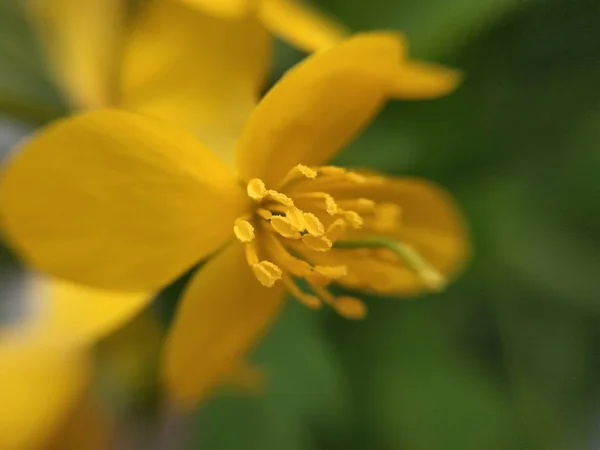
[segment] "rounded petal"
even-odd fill
[[[275,187],[292,167],[300,163],[310,166],[319,165],[329,160],[350,141],[359,130],[364,127],[383,106],[391,87],[390,77],[397,72],[404,49],[403,39],[395,33],[372,33],[357,35],[330,49],[313,55],[289,71],[271,90],[264,98],[251,116],[240,141],[237,156],[238,169],[245,179],[260,178],[270,187]]]
[[[42,345],[61,349],[80,348],[93,343],[123,325],[148,305],[153,298],[153,294],[143,293],[127,293],[95,289],[61,280],[37,279],[34,284],[34,298],[39,302],[39,314],[33,316],[27,325],[31,340],[38,342]]]
[[[27,0],[32,21],[37,26],[40,42],[46,51],[50,66],[58,83],[72,105],[77,108],[95,108],[110,106],[116,100],[114,91],[117,72],[117,51],[122,35],[126,4],[125,0]]]
[[[259,11],[259,17],[269,30],[301,49],[307,52],[324,49],[336,44],[346,37],[350,33],[343,26],[317,9],[301,1],[295,0],[261,0]]]
[[[91,362],[86,355],[76,354],[66,354],[60,355],[23,352],[6,352],[0,339],[0,395],[0,447],[4,450],[20,450],[38,447],[49,439],[72,410],[86,387],[89,379]]]
[[[401,207],[400,227],[395,231],[383,235],[414,247],[421,256],[426,261],[448,280],[455,277],[465,265],[470,255],[470,246],[467,227],[457,204],[445,190],[430,182],[415,178],[391,178],[377,183],[364,185],[356,184],[328,191],[336,200],[347,198],[366,198],[383,203],[394,203]],[[374,291],[383,294],[395,294],[414,295],[431,289],[414,271],[403,265],[394,264],[385,260],[369,258],[353,250],[339,248],[327,253],[311,254],[309,258],[323,265],[347,265],[349,276],[340,280],[340,284],[359,290]],[[369,239],[375,237],[373,231],[359,230],[350,239]]]
[[[220,18],[225,19],[239,18],[247,15],[253,11],[255,7],[256,0],[179,0],[180,2],[200,9],[207,13],[215,15]]]
[[[284,298],[282,284],[267,289],[258,282],[247,265],[242,244],[232,243],[196,273],[187,287],[166,344],[164,367],[164,375],[169,390],[177,403],[183,406],[190,407],[222,383],[228,381],[244,355],[265,332],[283,305]]]
[[[246,207],[246,199],[229,170],[191,135],[160,121],[120,111],[104,110],[89,113],[53,124],[32,138],[7,166],[0,181],[0,210],[5,231],[10,241],[32,266],[61,279],[104,289],[140,292],[155,290],[169,283],[198,261],[222,245],[232,233],[232,224]]]
[[[271,41],[266,31],[256,19],[248,18],[227,21],[176,1],[153,1],[141,9],[126,40],[123,55],[122,83],[120,87],[120,105],[126,109],[161,118],[182,126],[198,136],[215,153],[232,164],[236,144],[249,115],[256,105],[271,62]]]

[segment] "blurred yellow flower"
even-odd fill
[[[326,287],[330,283],[382,294],[412,294],[440,287],[461,268],[468,254],[466,231],[453,200],[441,189],[421,179],[391,178],[324,165],[362,129],[390,98],[432,98],[451,92],[460,80],[456,71],[407,59],[404,40],[397,33],[363,33],[311,57],[288,72],[261,101],[248,120],[237,146],[234,171],[184,129],[116,109],[92,112],[54,124],[34,137],[7,167],[0,183],[0,209],[8,238],[30,264],[54,276],[105,289],[134,292],[160,289],[208,256],[219,250],[191,279],[186,289],[165,349],[164,374],[174,399],[182,405],[191,405],[219,383],[268,327],[282,306],[285,290],[313,309],[326,303],[348,318],[362,318],[366,306],[355,297],[333,295]]]

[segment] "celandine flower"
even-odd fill
[[[211,254],[219,250],[192,278],[185,291],[166,346],[164,373],[173,397],[181,404],[192,404],[218,383],[266,329],[281,308],[286,291],[313,309],[327,303],[345,317],[362,318],[366,308],[358,297],[336,296],[328,290],[329,283],[385,294],[405,294],[440,288],[462,265],[469,251],[464,226],[452,200],[442,189],[419,179],[386,177],[324,165],[382,108],[388,98],[429,98],[444,94],[455,88],[459,77],[452,70],[407,60],[403,40],[395,33],[361,34],[314,55],[288,72],[262,100],[250,117],[238,144],[234,171],[190,134],[165,122],[117,110],[95,111],[52,125],[32,139],[7,167],[0,183],[0,211],[9,240],[31,265],[55,276],[96,287],[137,292],[160,289]]]

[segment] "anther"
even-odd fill
[[[342,237],[346,231],[347,227],[347,223],[344,219],[338,218],[330,224],[327,230],[326,235],[333,243]]]
[[[293,207],[294,203],[292,199],[284,194],[274,190],[268,190],[267,193],[270,198],[275,201],[285,206],[289,207]]]
[[[332,242],[328,238],[324,236],[319,236],[319,237],[308,234],[304,234],[302,238],[303,243],[313,250],[321,252],[326,252],[330,250],[332,246]]]
[[[350,224],[353,228],[361,228],[363,224],[363,220],[361,216],[357,213],[354,211],[348,210],[350,211],[344,211],[344,217]]]
[[[348,319],[352,320],[356,320],[363,319],[366,315],[367,310],[364,302],[360,300],[353,297],[346,296],[336,297],[331,306],[342,316]]]
[[[324,226],[320,220],[312,213],[304,213],[303,216],[306,230],[313,236],[322,236],[325,232]]]
[[[301,236],[297,229],[293,226],[291,222],[287,217],[281,216],[274,216],[269,220],[273,228],[277,233],[286,238],[293,239],[299,239]]]
[[[238,240],[244,243],[247,243],[253,240],[255,236],[254,232],[254,228],[251,223],[244,219],[238,218],[234,224],[234,233]]]
[[[261,179],[255,178],[249,181],[247,185],[247,193],[250,198],[256,201],[260,201],[267,195],[268,191],[264,183]]]
[[[270,220],[273,215],[269,210],[262,208],[258,208],[256,211],[257,214],[262,218],[266,220]]]
[[[317,174],[317,171],[307,166],[300,164],[299,163],[296,167],[297,170],[308,179],[312,179],[316,178]]]
[[[251,267],[255,276],[262,285],[266,287],[272,287],[277,280],[281,279],[282,275],[282,270],[276,265],[269,261],[262,261],[255,264]]]
[[[286,212],[286,216],[290,222],[291,225],[298,231],[303,231],[306,227],[304,216],[302,211],[295,207],[289,207]]]

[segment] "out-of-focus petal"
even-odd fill
[[[457,87],[461,80],[462,76],[459,71],[438,65],[416,61],[409,61],[402,64],[398,72],[392,87],[392,94],[394,98],[400,99],[417,100],[440,97],[453,91]]]
[[[10,241],[31,265],[55,277],[100,288],[145,293],[163,287],[224,243],[232,233],[232,224],[245,208],[247,199],[229,169],[190,134],[164,122],[121,111],[99,110],[54,123],[32,138],[7,166],[0,181],[0,208],[4,229]]]
[[[239,135],[250,113],[256,105],[271,59],[271,41],[265,29],[254,19],[224,20],[173,0],[151,2],[142,8],[127,39],[124,54],[120,105],[127,109],[162,118],[185,127],[197,135],[210,149],[229,162],[233,162],[233,154]]]
[[[86,387],[89,379],[90,362],[86,355],[77,354],[61,354],[31,352],[25,347],[17,351],[11,344],[7,350],[5,340],[0,338],[0,415],[0,447],[4,450],[20,450],[37,448],[48,440],[67,417]]]
[[[292,44],[307,52],[324,49],[336,44],[346,37],[349,33],[346,28],[314,7],[302,1],[294,0],[262,0],[259,9],[259,17],[268,29]]]
[[[339,151],[378,113],[390,93],[390,82],[400,65],[400,60],[404,52],[404,41],[399,35],[392,33],[369,33],[355,36],[328,50],[314,54],[288,72],[271,90],[264,98],[251,116],[240,141],[237,156],[238,169],[245,179],[260,178],[270,187],[275,188],[290,169],[300,163],[307,165],[319,165],[329,160]]]
[[[183,406],[191,406],[205,396],[212,390],[228,380],[231,373],[238,366],[241,359],[263,334],[281,309],[284,300],[282,283],[270,288],[263,287],[253,275],[246,262],[243,246],[236,242],[231,244],[211,260],[195,274],[187,287],[167,342],[165,351],[164,372],[168,388],[177,403]]]
[[[74,108],[96,108],[111,105],[114,99],[115,82],[118,69],[116,55],[122,35],[126,0],[26,0],[31,14],[32,20],[39,30],[40,43],[46,50],[50,65],[57,82]]]
[[[34,281],[34,288],[32,292],[39,313],[35,315],[35,310],[32,318],[27,325],[27,331],[32,334],[30,338],[49,348],[68,349],[84,347],[105,336],[124,324],[143,309],[153,298],[153,294],[143,293],[127,293],[95,289],[62,280],[39,278]]]
[[[194,7],[199,8],[207,13],[216,15],[218,17],[224,19],[240,18],[245,16],[252,12],[256,7],[257,0],[179,0],[180,2]]]

